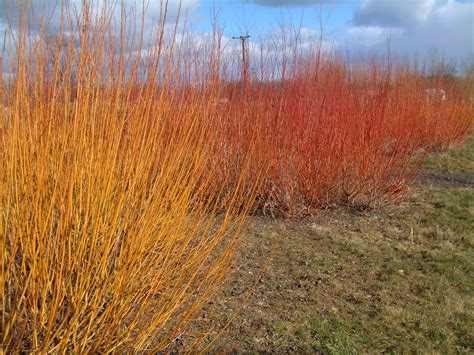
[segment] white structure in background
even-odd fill
[[[226,98],[215,98],[212,103],[211,106],[214,108],[216,108],[229,105],[230,104],[230,100]]]
[[[447,99],[446,91],[442,89],[434,88],[428,88],[430,89],[426,89],[425,91],[427,98],[434,100],[446,101]]]

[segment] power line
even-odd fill
[[[251,37],[247,34],[248,35],[243,35],[235,37],[231,37],[234,39],[238,39],[241,40],[242,52],[242,79],[243,87],[246,88],[249,81],[249,71],[248,54],[247,40]]]

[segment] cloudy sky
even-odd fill
[[[448,61],[456,61],[459,65],[474,58],[474,0],[323,0],[323,13],[325,41],[341,47],[347,47],[355,51],[384,51],[387,46],[387,39],[390,38],[392,51],[401,56],[408,55],[423,58],[434,48]],[[217,11],[220,23],[224,28],[225,36],[229,37],[248,33],[253,41],[257,41],[260,36],[284,24],[303,28],[305,32],[317,34],[319,29],[319,0],[182,0],[182,11],[187,13],[192,30],[202,34],[211,31],[212,6]],[[18,0],[0,0],[0,30],[6,26],[7,13],[14,9]],[[159,0],[151,0],[146,17],[150,21],[159,14]],[[52,8],[58,0],[32,0],[34,4]],[[180,0],[170,0],[171,13],[175,13]],[[80,4],[81,0],[68,0]],[[126,0],[128,4],[135,0]]]

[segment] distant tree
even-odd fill
[[[471,59],[470,62],[466,63],[464,66],[463,71],[463,75],[465,78],[474,80],[474,59]]]
[[[446,61],[443,55],[440,59],[436,48],[431,48],[428,52],[427,57],[424,68],[424,75],[431,79],[455,79],[457,72],[457,66],[455,62],[446,62]]]

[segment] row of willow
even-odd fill
[[[413,177],[426,153],[461,142],[472,124],[472,105],[458,81],[435,83],[447,91],[447,99],[426,94],[425,88],[435,85],[407,65],[378,61],[356,66],[315,42],[302,52],[297,39],[280,51],[278,40],[251,52],[252,61],[261,64],[244,86],[238,79],[241,64],[218,31],[201,37],[167,21],[167,4],[162,5],[151,35],[144,31],[149,26],[124,8],[92,8],[84,2],[80,10],[63,5],[52,22],[47,15],[37,16],[27,2],[14,13],[7,39],[6,78],[0,86],[1,194],[2,343],[4,351],[70,352],[163,350],[179,335],[192,328],[198,313],[228,271],[235,243],[247,214],[253,209],[267,213],[289,216],[305,215],[341,203],[365,208],[393,200]],[[205,334],[195,334],[190,349],[200,348]]]

